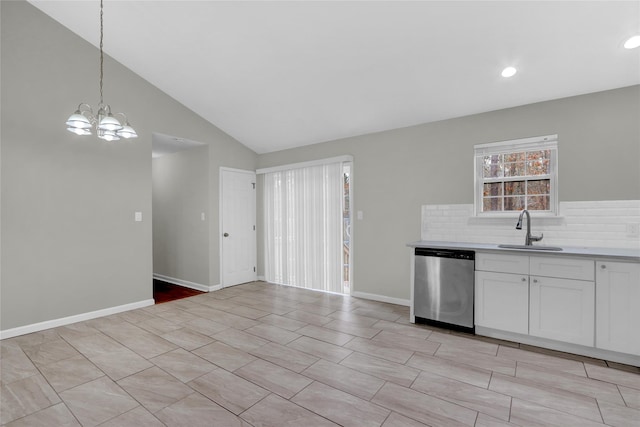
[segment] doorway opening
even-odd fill
[[[159,303],[194,295],[210,288],[210,277],[209,246],[210,238],[209,146],[205,143],[157,133],[152,133],[152,215],[147,216],[151,221],[153,247],[152,284],[154,300]]]

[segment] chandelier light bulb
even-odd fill
[[[634,49],[640,47],[640,35],[635,35],[626,40],[625,44],[624,42],[624,47],[627,49]]]
[[[504,68],[501,74],[503,77],[508,78],[513,76],[517,73],[517,69],[514,67],[510,66],[505,68]]]
[[[137,134],[135,130],[127,123],[121,130],[117,131],[117,135],[123,138],[127,139],[132,138],[136,138]]]
[[[66,129],[75,134],[83,136],[87,135],[91,135],[92,133],[90,129],[86,129],[70,127]]]
[[[120,122],[116,119],[110,114],[101,119],[98,126],[98,130],[111,131],[117,131],[122,129],[123,127]]]
[[[80,110],[76,110],[76,112],[70,116],[66,123],[70,128],[77,129],[90,129],[91,125],[90,121],[83,115],[82,115]]]
[[[98,133],[98,137],[105,140],[110,142],[119,140],[120,138],[115,131],[109,130],[99,130]]]

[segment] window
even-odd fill
[[[546,136],[484,144],[474,145],[475,155],[475,210],[477,216],[496,216],[524,209],[557,215],[557,135]]]

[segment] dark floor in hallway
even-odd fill
[[[153,282],[153,297],[156,304],[158,304],[202,294],[203,292],[177,285],[154,279]]]

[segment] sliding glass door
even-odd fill
[[[268,172],[264,174],[265,262],[265,279],[270,282],[337,293],[349,293],[350,216],[349,200],[350,186],[350,168],[345,166],[344,162],[329,163]]]

